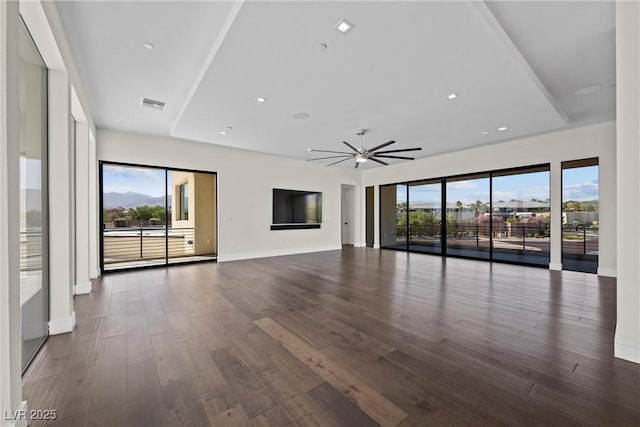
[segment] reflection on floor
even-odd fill
[[[529,265],[547,267],[549,263],[549,253],[538,251],[506,250],[499,250],[494,248],[494,261],[499,261]],[[447,255],[451,256],[489,260],[490,258],[489,248],[470,246],[468,247],[447,247]],[[433,246],[410,244],[409,251],[428,254],[441,255],[441,246]],[[406,250],[406,243],[390,246],[385,246],[384,249]]]
[[[160,266],[165,265],[165,258],[160,259],[142,260],[130,261],[126,261],[109,264],[105,264],[104,269],[106,271],[113,271],[153,266]],[[168,264],[176,264],[200,261],[212,261],[217,259],[217,255],[208,255],[206,256],[189,256],[170,258],[169,257]]]
[[[588,273],[597,273],[598,265],[598,256],[590,256],[592,257],[578,258],[563,257],[562,264],[564,270],[573,271],[583,272]]]

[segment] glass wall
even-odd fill
[[[441,231],[442,215],[442,185],[441,180],[429,180],[431,181],[414,182],[409,184],[408,212],[408,216],[401,216],[400,221],[408,222],[408,227],[409,249],[413,251],[438,254],[442,254],[442,235]]]
[[[32,359],[48,334],[49,309],[48,256],[48,213],[47,136],[47,69],[26,29],[22,26],[20,32],[20,162],[20,282],[22,334],[22,368],[26,367]]]
[[[473,175],[446,179],[446,253],[450,255],[486,259],[490,258],[489,210],[490,200],[490,179],[488,174]]]
[[[103,163],[101,167],[102,197],[102,264],[105,271],[127,268],[216,259],[217,254],[216,173],[164,169],[153,167]]]
[[[550,176],[548,166],[493,173],[492,188],[493,202],[492,206],[493,226],[493,259],[497,260],[531,264],[548,265],[550,260]]]
[[[380,186],[380,247],[410,251],[524,264],[548,266],[550,259],[550,165],[537,165],[528,167],[386,185]],[[581,215],[580,224],[588,224],[588,228],[580,228],[583,241],[581,257],[597,255],[597,213],[593,206],[598,204],[591,199],[583,202],[581,209],[593,211],[590,215],[574,212],[568,215],[570,222]],[[590,189],[597,178],[597,166],[594,174],[591,168]],[[575,180],[569,180],[567,185],[576,186]]]
[[[562,261],[564,269],[594,273],[597,272],[599,244],[599,183],[598,176],[599,170],[598,159],[588,159],[562,163],[562,226],[563,230],[562,249]]]

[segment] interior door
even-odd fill
[[[342,188],[342,212],[341,216],[342,230],[342,245],[354,245],[354,226],[353,222],[354,214],[354,196],[355,192],[353,186],[343,185]]]

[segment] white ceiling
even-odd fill
[[[343,150],[342,139],[357,145],[356,128],[367,128],[363,144],[368,147],[393,139],[399,142],[393,148],[423,147],[418,156],[424,156],[615,119],[615,47],[613,2],[433,2],[260,1],[232,2],[71,1],[57,4],[97,124],[101,127],[185,138],[302,159],[314,157],[306,149]],[[142,96],[167,102],[166,111],[147,109],[139,105]],[[333,28],[344,17],[356,26],[345,35]],[[601,90],[582,96],[575,95],[577,88],[601,84]],[[311,114],[306,121],[291,118],[296,111]],[[143,48],[145,41],[156,45],[154,51]],[[269,99],[263,104],[254,101],[258,95]],[[454,101],[446,98],[452,91],[459,95]]]

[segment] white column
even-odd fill
[[[73,195],[71,189],[73,165],[71,164],[72,154],[71,133],[69,116],[71,116],[70,87],[67,73],[63,71],[49,70],[48,76],[49,90],[49,194],[53,201],[49,206],[49,257],[50,291],[50,313],[49,332],[53,335],[72,331],[75,325],[75,313],[73,309],[73,291],[74,261],[72,252],[73,244],[71,240],[73,235],[71,219],[72,199]]]
[[[75,225],[76,229],[75,236],[76,240],[75,263],[76,272],[75,277],[75,287],[74,294],[86,294],[91,292],[90,272],[89,213],[89,131],[87,123],[81,122],[76,122],[75,143],[75,166],[76,180],[75,196],[76,204]]]
[[[19,16],[18,3],[14,1],[0,1],[0,426],[26,426],[26,420],[7,420],[4,415],[22,409],[26,409],[26,402],[22,401],[21,367],[20,280],[19,252],[15,248],[19,247],[19,189],[17,184],[19,180],[19,65]]]
[[[603,152],[599,158],[599,175],[598,179],[599,187],[599,246],[598,267],[597,274],[601,276],[613,277],[617,277],[616,266],[617,261],[616,250],[617,233],[616,184],[616,154],[615,149]]]
[[[617,221],[619,225],[617,232],[617,319],[615,338],[615,356],[624,359],[640,363],[640,222],[636,219],[640,209],[640,2],[616,1],[616,67],[617,99]]]
[[[550,257],[549,270],[562,270],[562,181],[562,167],[560,161],[553,161],[550,166],[551,191],[550,198],[550,216],[551,220],[550,227]]]
[[[98,193],[100,190],[98,180],[98,168],[96,150],[96,141],[94,136],[89,130],[89,151],[88,160],[89,176],[88,180],[89,186],[89,242],[89,254],[90,278],[96,278],[100,275],[99,260],[99,234],[102,228],[99,222],[99,212]]]

